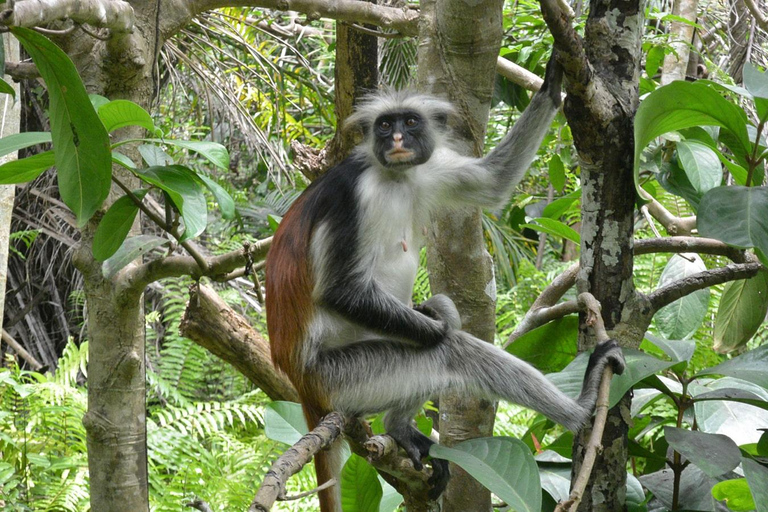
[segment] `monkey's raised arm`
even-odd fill
[[[554,51],[547,66],[544,83],[541,88],[533,97],[530,103],[519,119],[498,145],[486,157],[478,159],[457,157],[453,151],[436,151],[433,158],[436,162],[433,178],[438,181],[444,195],[443,201],[457,201],[479,206],[495,206],[508,200],[512,189],[521,181],[534,158],[561,104],[562,68],[556,63]]]

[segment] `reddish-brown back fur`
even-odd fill
[[[302,208],[307,194],[297,199],[282,220],[273,240],[266,262],[266,304],[267,320],[273,363],[286,373],[296,388],[302,402],[305,417],[310,430],[316,427],[321,418],[330,412],[327,397],[321,387],[321,383],[305,372],[302,363],[302,354],[309,324],[315,311],[312,299],[313,279],[309,256],[309,248],[312,227]],[[315,458],[318,485],[335,476],[335,471],[326,453],[319,453]],[[319,493],[322,512],[335,512],[339,508],[332,488]]]

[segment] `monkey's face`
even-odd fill
[[[433,138],[430,134],[427,120],[416,112],[408,110],[385,113],[378,117],[374,123],[373,130],[375,157],[386,167],[409,167],[425,163],[430,157],[434,148]]]

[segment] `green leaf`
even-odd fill
[[[224,170],[229,170],[230,159],[229,154],[224,146],[215,142],[203,141],[191,141],[168,139],[145,139],[146,141],[161,144],[173,145],[179,147],[195,152],[199,154],[208,160],[214,165]]]
[[[204,231],[207,225],[207,206],[204,194],[196,175],[186,168],[179,165],[162,167],[152,167],[135,172],[137,176],[167,193],[176,208],[184,221],[185,229],[180,241],[187,240],[196,237]]]
[[[713,367],[702,370],[695,377],[706,375],[725,375],[748,381],[764,388],[768,389],[768,359],[768,345],[762,345]]]
[[[148,166],[165,166],[174,164],[173,158],[167,154],[164,150],[157,145],[153,144],[141,144],[138,148],[140,154]]]
[[[692,398],[693,402],[716,400],[721,400],[732,401],[746,404],[768,410],[768,401],[759,395],[749,390],[736,388],[724,388],[699,394]]]
[[[10,94],[14,99],[16,96],[14,88],[4,80],[0,78],[0,93]]]
[[[714,333],[714,349],[719,352],[726,353],[737,349],[743,346],[751,339],[765,319],[768,312],[768,271],[762,269],[757,275],[749,279],[730,282],[724,288],[715,320]]]
[[[567,239],[578,245],[580,242],[580,237],[579,233],[559,220],[543,217],[532,219],[536,224],[527,223],[520,226],[522,228],[527,227],[531,229]]]
[[[677,148],[679,161],[687,176],[691,184],[698,194],[702,194],[720,185],[722,181],[722,170],[718,156],[711,148],[697,141],[689,140],[684,140],[677,143]]]
[[[114,100],[102,105],[98,109],[98,115],[102,121],[106,129],[110,133],[120,128],[128,126],[139,126],[144,128],[154,136],[156,128],[152,119],[148,112],[134,102],[127,100]]]
[[[296,403],[284,401],[277,401],[266,405],[264,419],[265,425],[265,435],[270,439],[290,445],[295,444],[308,430],[303,414],[301,405]]]
[[[656,313],[654,320],[661,334],[668,339],[688,339],[694,334],[705,318],[709,301],[710,289],[703,289],[692,293],[673,302],[662,308]],[[683,255],[673,255],[668,262],[660,277],[659,287],[667,285],[684,278],[707,270],[703,261],[697,254],[690,253]],[[694,259],[691,262],[687,258]]]
[[[358,455],[352,454],[342,469],[341,478],[341,500],[343,512],[378,512],[383,493],[376,470],[364,459]]]
[[[47,86],[50,101],[49,114],[60,195],[65,203],[74,213],[80,228],[85,224],[106,199],[111,187],[111,158],[109,137],[94,109],[74,65],[67,55],[45,37],[32,30],[13,26],[11,30],[32,58]]]
[[[765,220],[768,216],[768,187],[751,187],[730,186],[715,188],[704,195],[700,207],[697,224],[700,235],[705,237],[714,238],[730,245],[743,248],[756,247],[768,255],[768,224]]]
[[[553,201],[545,207],[541,216],[550,218],[557,219],[568,211],[572,203],[579,200],[581,196],[581,189],[577,189],[572,192],[561,197]]]
[[[17,160],[10,161],[0,166],[0,185],[22,183],[30,181],[36,178],[46,170],[55,165],[55,157],[53,151],[48,151]]]
[[[764,121],[768,116],[768,73],[762,73],[751,63],[746,63],[743,70],[743,79],[745,87],[754,98],[759,119]]]
[[[742,465],[745,476],[749,484],[750,490],[755,503],[757,512],[768,512],[768,468],[751,459],[743,458]]]
[[[690,393],[694,398],[694,411],[696,424],[701,431],[711,433],[723,434],[729,437],[739,446],[749,443],[758,442],[760,435],[760,430],[768,424],[768,409],[761,402],[768,402],[768,391],[758,385],[743,379],[727,376],[719,379],[700,381],[706,384],[702,386],[699,382],[691,382],[688,388]],[[707,400],[721,393],[724,399],[719,400]],[[747,398],[748,394],[755,395],[760,402]],[[752,404],[763,405],[763,407],[757,408]],[[732,399],[725,399],[729,395],[734,395]],[[705,397],[700,401],[699,396]],[[734,390],[739,390],[737,395]]]
[[[126,239],[115,254],[105,261],[102,265],[102,273],[106,279],[110,279],[116,275],[120,270],[141,256],[160,246],[170,244],[169,240],[151,235],[142,235]]]
[[[51,134],[48,132],[24,132],[26,133],[21,133],[9,135],[0,139],[0,156],[4,156],[15,151],[35,145],[51,142]]]
[[[197,172],[197,176],[210,191],[213,195],[221,210],[223,219],[232,219],[235,215],[235,206],[234,201],[227,191],[217,183],[206,175]]]
[[[744,111],[726,100],[715,90],[704,84],[676,81],[651,92],[640,105],[635,116],[634,124],[635,144],[634,166],[636,188],[640,191],[638,177],[640,157],[644,149],[654,138],[669,132],[696,126],[720,126],[732,132],[740,146],[740,152],[746,154],[750,152],[751,146],[746,128],[747,120]]]
[[[657,337],[646,332],[645,339],[660,349],[675,362],[689,362],[693,356],[696,346],[695,340],[669,340]]]
[[[107,104],[110,100],[102,95],[94,94],[89,94],[88,96],[91,103],[93,107],[96,111],[103,105]]]
[[[578,316],[570,315],[545,324],[524,334],[505,348],[507,352],[531,364],[544,373],[558,372],[569,364],[577,354]]]
[[[560,191],[565,187],[565,168],[559,155],[555,154],[549,161],[548,166],[550,181],[554,189]]]
[[[670,427],[664,427],[664,433],[670,446],[700,468],[704,473],[713,478],[731,471],[741,463],[741,453],[738,447],[731,439],[726,436]]]
[[[118,164],[127,169],[133,171],[137,168],[134,162],[127,156],[113,149],[112,154],[112,158],[113,162]]]
[[[751,494],[747,480],[744,478],[728,480],[720,482],[713,486],[712,491],[712,496],[717,500],[723,502],[727,505],[728,510],[736,512],[746,512],[755,510],[756,506]]]
[[[139,209],[132,199],[127,195],[118,199],[113,203],[100,222],[94,235],[93,246],[93,256],[98,261],[104,261],[113,255],[120,247],[130,231]],[[142,199],[148,191],[147,189],[132,191],[137,198]]]
[[[655,76],[665,57],[665,47],[661,45],[654,45],[648,50],[647,55],[645,68],[647,76],[651,77]]]
[[[542,497],[538,468],[530,451],[523,442],[517,439],[504,437],[474,439],[462,442],[451,448],[435,444],[430,448],[430,456],[448,460],[458,465],[495,494],[514,510],[518,512],[540,512]]]

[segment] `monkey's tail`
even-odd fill
[[[315,469],[318,487],[329,480],[335,478],[336,484],[320,491],[318,494],[321,512],[341,512],[340,474],[342,467],[342,439],[340,435],[328,448],[317,453],[314,458]],[[322,410],[311,408],[304,406],[304,414],[310,431],[316,427],[325,414]]]

